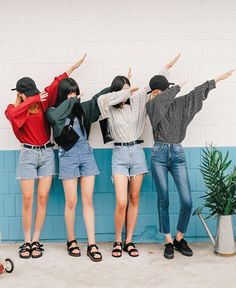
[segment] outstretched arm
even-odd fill
[[[180,53],[175,57],[168,63],[163,67],[167,70],[168,70],[174,66],[177,62],[179,59],[181,55]]]
[[[68,76],[70,76],[74,70],[75,70],[80,67],[85,60],[85,59],[87,55],[88,54],[84,54],[84,56],[77,62],[69,68],[66,72]]]
[[[226,79],[232,75],[233,73],[234,71],[235,73],[235,69],[233,69],[219,76],[214,79],[215,83],[219,83],[218,82]]]
[[[50,86],[46,87],[45,90],[48,94],[48,102],[44,102],[43,107],[44,111],[46,111],[48,107],[54,106],[56,101],[58,90],[58,86],[60,81],[70,76],[72,72],[81,66],[81,65],[84,61],[87,55],[88,54],[84,54],[84,56],[77,62],[73,65],[65,72],[64,73],[57,77],[56,76],[53,82],[52,82]]]

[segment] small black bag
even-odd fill
[[[64,127],[60,135],[59,136],[54,138],[55,142],[65,150],[67,151],[71,149],[79,139],[79,135],[77,134],[73,128],[74,120],[74,119],[71,115],[70,122],[70,123]]]
[[[99,121],[99,122],[103,138],[103,140],[104,144],[105,144],[114,140],[111,134],[108,118],[105,118]]]

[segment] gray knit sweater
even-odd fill
[[[154,138],[155,142],[174,143],[181,143],[185,137],[187,128],[190,123],[196,114],[201,110],[203,103],[211,89],[215,88],[215,80],[210,80],[196,87],[194,90],[183,96],[175,98],[175,97],[180,90],[180,86],[176,85],[166,90],[148,102],[147,101],[146,107],[147,113],[150,119],[153,130]]]

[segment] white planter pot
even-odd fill
[[[217,231],[215,249],[215,253],[224,256],[228,256],[233,255],[236,253],[234,237],[233,223],[232,219],[232,215],[219,215],[217,221]]]

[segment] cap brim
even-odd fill
[[[12,90],[11,88],[11,91],[15,91],[16,89],[17,88],[13,88]]]

